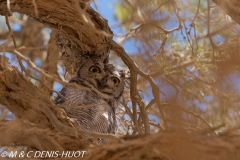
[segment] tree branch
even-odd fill
[[[239,1],[233,0],[211,0],[215,3],[224,11],[236,22],[239,24],[240,24],[240,5]]]

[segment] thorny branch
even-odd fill
[[[112,42],[112,50],[113,50],[119,55],[130,70],[131,76],[130,81],[131,79],[131,93],[130,91],[132,102],[133,100],[133,108],[136,103],[138,94],[137,91],[137,84],[134,82],[137,82],[137,78],[136,74],[138,74],[143,77],[147,79],[151,85],[152,89],[152,92],[154,96],[154,100],[155,98],[158,105],[160,113],[164,123],[164,127],[167,129],[168,128],[163,111],[160,105],[160,91],[158,87],[150,76],[145,73],[139,69],[135,63],[128,55],[121,46],[120,46],[113,41]],[[148,122],[145,121],[149,121],[143,117],[145,128],[147,133],[149,127]],[[133,116],[136,116],[136,109],[133,109]],[[146,111],[145,110],[142,110],[144,115],[147,115]],[[135,125],[137,124],[136,119],[134,119]],[[143,107],[145,108],[145,106]]]

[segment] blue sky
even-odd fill
[[[96,1],[97,3],[98,9],[96,9],[93,3],[91,5],[95,10],[101,14],[104,18],[108,20],[108,23],[110,27],[113,32],[114,34],[118,33],[123,34],[127,33],[127,31],[122,29],[118,27],[111,27],[112,26],[120,22],[116,19],[114,17],[115,8],[114,5],[116,5],[117,1],[115,0],[110,1],[108,0],[99,0],[101,1]],[[137,48],[136,48],[133,40],[131,39],[129,40],[128,40],[124,43],[123,44],[124,49],[129,53],[137,52]],[[116,40],[116,36],[115,37],[114,35],[113,40]]]

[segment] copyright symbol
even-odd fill
[[[1,157],[7,157],[8,154],[7,151],[3,151],[1,154]]]

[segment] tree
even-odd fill
[[[233,12],[227,8],[233,4],[224,6],[222,1],[212,0],[222,7],[233,19],[226,15],[213,3],[209,0],[205,1],[196,0],[192,1],[174,1],[150,0],[121,1],[116,3],[115,17],[120,21],[120,26],[125,33],[113,41],[113,33],[104,18],[89,6],[89,2],[55,0],[49,1],[31,0],[0,1],[0,14],[5,17],[6,22],[1,23],[7,26],[8,30],[3,30],[0,36],[3,41],[0,47],[1,51],[6,54],[1,56],[0,97],[2,107],[0,127],[1,131],[0,135],[5,138],[0,141],[0,146],[10,146],[19,147],[26,146],[42,150],[73,150],[86,149],[92,154],[86,154],[85,159],[117,159],[121,157],[129,157],[137,159],[216,159],[239,159],[240,156],[238,152],[239,144],[239,89],[237,84],[239,80],[239,58],[238,51],[239,31],[236,16],[238,3],[237,1]],[[131,74],[129,86],[127,86],[117,112],[119,127],[117,135],[101,135],[77,129],[77,124],[69,120],[65,113],[60,108],[53,105],[54,94],[58,94],[54,87],[56,82],[62,85],[66,85],[66,80],[73,75],[81,61],[81,54],[108,54],[111,53],[106,62],[115,60],[117,54],[128,68]],[[96,147],[89,148],[90,143],[80,136],[85,134],[110,138],[109,143]],[[119,44],[134,43],[137,53],[127,53]],[[133,125],[134,135],[121,138],[126,133],[128,125]],[[49,27],[52,31],[47,46],[46,39],[49,34]],[[12,112],[16,118],[10,121],[5,119],[13,119],[7,110]],[[20,30],[13,29],[17,23],[21,24]],[[13,12],[21,13],[9,19]],[[14,60],[18,62],[19,67],[13,67]],[[61,53],[61,61],[59,61],[59,49]]]

